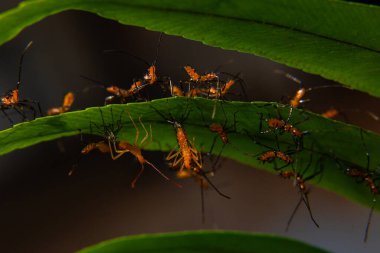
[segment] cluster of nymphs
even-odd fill
[[[183,124],[192,112],[186,108],[180,119],[174,117],[170,111],[162,111],[150,104],[151,110],[174,128],[177,144],[165,158],[171,169],[175,171],[178,178],[194,178],[199,184],[202,191],[202,211],[203,209],[203,189],[210,186],[225,198],[230,198],[221,192],[209,179],[213,176],[224,147],[231,144],[227,135],[237,132],[236,112],[233,116],[233,123],[227,121],[227,116],[223,108],[223,101],[237,96],[241,98],[245,96],[244,82],[236,75],[217,71],[201,74],[189,65],[184,67],[186,78],[175,83],[168,77],[157,76],[156,59],[153,64],[149,64],[147,71],[143,76],[132,83],[129,88],[122,88],[113,85],[109,86],[85,76],[85,78],[103,86],[111,95],[105,99],[105,104],[116,103],[124,103],[132,101],[147,100],[143,93],[150,87],[161,87],[163,97],[186,97],[187,104],[194,97],[200,97],[215,100],[214,106],[210,118],[206,120],[200,108],[203,121],[211,133],[215,137],[210,149],[205,151],[196,147],[192,139],[188,137]],[[300,199],[287,224],[288,228],[299,206],[304,203],[314,224],[319,226],[312,214],[309,199],[309,189],[306,182],[314,178],[322,173],[322,167],[310,173],[309,168],[312,163],[312,151],[304,149],[304,140],[308,135],[307,129],[299,129],[296,123],[291,123],[293,110],[306,101],[305,94],[313,89],[332,87],[337,86],[321,86],[308,89],[301,87],[289,101],[289,111],[286,117],[282,117],[280,113],[275,117],[267,117],[263,114],[259,115],[259,131],[254,133],[247,130],[240,130],[264,151],[254,156],[263,163],[271,163],[282,178],[293,180],[294,184],[300,193]],[[101,109],[102,124],[90,123],[90,129],[93,134],[102,136],[101,140],[87,144],[82,150],[83,156],[95,150],[110,155],[114,161],[126,153],[133,155],[137,160],[141,168],[131,185],[135,186],[146,165],[158,172],[162,177],[171,182],[177,187],[183,187],[173,181],[143,156],[142,150],[152,139],[152,128],[144,125],[140,116],[137,121],[145,133],[141,141],[139,128],[129,111],[125,111],[129,121],[136,130],[136,135],[133,143],[117,138],[124,125],[121,115],[115,119],[111,110],[112,121],[106,123]],[[37,101],[19,98],[19,89],[21,84],[22,64],[25,53],[32,44],[30,41],[20,58],[19,77],[16,87],[1,97],[0,109],[13,125],[13,121],[7,112],[11,109],[22,116],[23,121],[27,118],[26,112],[32,112],[34,119],[38,111],[42,115],[41,107]],[[368,164],[365,168],[338,159],[333,157],[334,162],[347,176],[351,177],[368,186],[374,197],[365,233],[366,240],[373,210],[379,190],[378,181],[379,175],[369,169],[369,152],[367,151]],[[64,98],[62,107],[48,109],[47,115],[56,115],[69,111],[74,101],[74,94],[70,91]],[[301,172],[297,167],[297,157],[305,152],[311,152],[308,164]],[[292,148],[285,151],[279,146],[279,137],[285,137],[292,140]],[[203,156],[212,153],[219,154],[216,158],[209,157],[212,164],[211,169],[205,170]],[[218,103],[225,117],[224,122],[218,122],[215,118]],[[337,111],[333,108],[322,115],[329,118],[336,116]],[[300,84],[300,80],[284,72],[286,77]],[[268,134],[275,148],[263,141]],[[216,153],[214,148],[217,141],[221,143],[222,148]],[[361,135],[363,146],[367,150],[361,131]],[[234,88],[240,91],[233,93]],[[241,86],[236,88],[237,84]]]

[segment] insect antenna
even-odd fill
[[[109,49],[101,51],[106,54],[111,53],[119,53],[124,54],[130,56],[135,59],[140,61],[147,65],[148,67],[152,65],[147,62],[147,61],[136,55],[127,51],[119,49]]]
[[[30,41],[27,45],[23,51],[23,52],[20,58],[19,66],[18,81],[16,87],[16,89],[18,89],[21,83],[22,73],[23,60],[25,55],[25,54],[30,47],[32,46],[33,42],[34,41]]]
[[[111,53],[117,53],[124,54],[136,59],[137,60],[142,62],[148,66],[148,67],[153,66],[155,66],[158,58],[159,52],[159,48],[162,38],[163,33],[160,33],[157,45],[156,56],[156,57],[152,64],[149,63],[144,59],[132,53],[125,50],[117,49],[107,49],[102,51],[102,53],[106,54]]]
[[[80,75],[80,77],[91,82],[97,84],[90,87],[88,87],[88,86],[83,89],[82,92],[86,92],[90,89],[92,88],[96,88],[100,86],[104,87],[102,88],[107,88],[107,84],[106,84],[103,82],[99,80],[94,79],[83,75]]]
[[[155,66],[159,56],[159,52],[161,41],[162,41],[163,33],[161,32],[159,36],[159,38],[157,44],[156,51],[156,55],[155,59],[152,64],[154,66]]]

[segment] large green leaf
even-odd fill
[[[328,79],[335,80],[359,90],[371,93],[376,96],[380,96],[380,87],[377,83],[380,79],[380,32],[378,28],[380,24],[380,8],[376,6],[366,5],[334,0],[296,0],[292,1],[280,0],[196,0],[175,1],[171,0],[61,0],[29,0],[19,6],[0,15],[0,43],[10,40],[25,27],[34,23],[49,15],[66,10],[73,9],[93,12],[103,17],[113,19],[125,24],[135,25],[199,41],[209,45],[251,53],[312,73],[319,74]]]
[[[121,117],[124,126],[118,136],[119,139],[134,140],[136,132],[125,111],[126,107],[137,124],[140,116],[147,129],[150,124],[153,130],[153,140],[146,148],[150,150],[168,151],[176,147],[176,136],[172,125],[167,122],[154,110],[152,106],[171,119],[170,113],[177,121],[183,118],[186,112],[190,112],[187,119],[183,122],[190,139],[195,138],[196,145],[204,151],[209,151],[214,139],[215,135],[209,131],[208,126],[211,122],[228,123],[226,128],[230,130],[236,121],[236,132],[229,134],[230,144],[226,145],[222,155],[248,165],[274,173],[274,163],[263,163],[257,159],[258,154],[268,150],[268,148],[254,143],[248,136],[257,136],[257,141],[274,149],[276,148],[275,134],[271,133],[262,134],[259,130],[260,120],[260,115],[266,117],[288,117],[289,108],[274,103],[258,102],[220,102],[204,99],[191,99],[179,97],[178,98],[162,99],[149,102],[107,106],[103,108],[91,108],[81,111],[71,112],[61,115],[41,118],[16,125],[12,128],[0,132],[0,154],[5,154],[16,149],[27,147],[40,142],[81,133],[96,133],[97,126],[102,130],[103,123],[100,111],[102,112],[106,124],[114,123]],[[340,122],[326,119],[316,114],[295,109],[290,120],[301,130],[309,132],[304,138],[304,149],[295,156],[294,168],[301,172],[306,168],[311,159],[311,167],[304,173],[305,178],[323,167],[323,173],[312,180],[314,184],[337,193],[367,206],[371,206],[373,197],[365,183],[356,182],[354,178],[345,175],[344,169],[336,165],[335,157],[364,168],[366,167],[366,152],[377,150],[380,136],[371,132],[363,130],[363,141],[360,132],[360,128]],[[285,151],[294,150],[296,146],[292,138],[287,134],[281,134],[278,139],[280,150]],[[380,156],[371,155],[371,169],[375,168],[380,162]],[[221,150],[222,142],[218,140],[213,151],[216,155]],[[211,121],[211,115],[216,107],[216,117]],[[140,125],[140,140],[144,134]],[[266,122],[262,120],[264,132]],[[380,210],[378,204],[375,209]]]
[[[191,253],[195,252],[200,253],[222,252],[251,253],[257,253],[262,252],[271,253],[280,252],[285,253],[289,252],[327,253],[327,251],[290,239],[271,235],[224,231],[194,231],[192,232],[183,232],[159,234],[154,234],[131,236],[118,238],[95,245],[77,252],[80,253],[106,253],[143,252],[153,252],[157,253],[162,252]]]

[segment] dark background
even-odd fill
[[[298,199],[298,193],[291,183],[276,176],[241,165],[226,159],[213,180],[221,190],[231,196],[232,200],[223,199],[211,190],[206,193],[206,223],[202,224],[201,220],[199,187],[191,181],[183,183],[185,187],[180,190],[166,183],[150,169],[145,171],[136,189],[132,190],[129,186],[138,169],[138,164],[128,156],[113,162],[106,156],[93,154],[80,161],[78,170],[71,178],[67,175],[70,168],[77,160],[83,144],[78,136],[40,144],[0,157],[0,252],[72,252],[101,241],[119,236],[134,234],[202,229],[227,229],[279,234],[299,239],[335,252],[374,252],[379,246],[377,239],[380,234],[378,214],[374,215],[369,240],[366,244],[362,242],[368,209],[352,203],[334,194],[314,187],[310,196],[312,208],[321,228],[315,228],[302,205],[288,233],[284,231],[286,222]],[[63,95],[70,90],[78,91],[73,110],[102,104],[107,94],[101,89],[93,89],[87,92],[79,92],[90,84],[78,76],[82,74],[127,88],[133,78],[139,77],[145,72],[146,66],[133,58],[119,55],[104,55],[99,52],[105,49],[125,49],[150,62],[154,60],[159,33],[119,24],[85,12],[69,11],[48,18],[27,29],[14,39],[0,47],[0,79],[2,92],[13,88],[17,80],[17,68],[20,54],[27,43],[32,39],[35,43],[25,57],[24,72],[24,83],[21,89],[22,96],[39,100],[45,112],[49,107],[60,105]],[[160,55],[157,63],[160,74],[170,76],[176,80],[184,77],[183,66],[188,64],[203,72],[211,71],[222,64],[222,70],[232,73],[240,72],[248,86],[248,94],[251,100],[280,101],[281,97],[291,95],[297,90],[297,85],[279,75],[274,74],[274,69],[283,69],[302,79],[307,87],[329,84],[327,80],[297,71],[259,57],[210,47],[178,37],[164,35],[160,48]],[[306,107],[319,113],[333,106],[344,109],[350,122],[376,131],[380,130],[380,124],[356,109],[370,110],[380,114],[379,100],[361,93],[339,88],[314,91],[307,96],[312,100]],[[161,168],[165,167],[163,152],[145,152],[147,158]],[[1,1],[0,10],[5,10],[16,5],[18,1]],[[9,127],[9,123],[3,117],[0,122],[2,129]],[[377,150],[372,150],[372,155],[376,155]]]

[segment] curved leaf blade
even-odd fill
[[[223,252],[251,253],[260,252],[272,253],[279,252],[285,253],[296,252],[321,253],[327,253],[327,251],[302,243],[298,241],[282,237],[271,235],[246,233],[229,231],[194,231],[190,232],[184,232],[157,234],[151,234],[122,237],[100,243],[77,252],[79,253],[101,253],[105,252],[110,253],[135,252],[166,252],[191,253],[195,252],[200,253]]]
[[[103,118],[106,124],[115,123],[120,119],[124,126],[117,136],[121,140],[135,141],[136,131],[126,113],[127,109],[137,124],[140,117],[145,126],[151,125],[153,132],[153,141],[145,148],[152,150],[169,151],[177,145],[175,132],[172,126],[155,111],[152,106],[165,115],[170,120],[170,114],[178,121],[183,118],[185,112],[189,112],[188,117],[183,124],[190,139],[195,138],[196,145],[204,151],[209,151],[215,136],[207,127],[211,122],[228,123],[227,128],[232,128],[236,119],[236,132],[229,134],[230,144],[225,146],[222,155],[253,167],[276,173],[273,163],[263,163],[257,159],[258,155],[270,148],[275,149],[277,145],[274,133],[261,134],[259,129],[260,123],[266,124],[260,118],[260,114],[266,118],[273,117],[287,118],[290,108],[275,103],[259,102],[229,102],[213,101],[201,98],[193,99],[179,97],[140,103],[133,103],[90,108],[82,111],[71,112],[56,116],[50,116],[19,124],[9,129],[0,132],[0,155],[45,141],[82,133],[102,135]],[[319,115],[300,110],[294,109],[292,114],[291,121],[298,129],[309,132],[304,138],[304,149],[293,157],[296,161],[293,166],[306,177],[323,168],[323,173],[313,178],[311,183],[339,194],[369,207],[372,205],[373,196],[365,183],[357,183],[354,178],[345,176],[344,168],[337,167],[333,156],[366,169],[366,150],[364,143],[370,152],[376,150],[380,142],[380,136],[376,134],[351,125],[323,118]],[[280,150],[285,151],[291,151],[295,149],[295,143],[289,135],[283,133],[278,139]],[[370,168],[375,168],[380,162],[380,157],[372,154]],[[220,140],[215,143],[214,153],[218,154],[222,146]],[[258,141],[266,146],[255,144],[249,137],[255,135]],[[216,112],[215,120],[211,120],[211,115],[216,105]],[[144,137],[140,124],[140,140]],[[376,210],[380,211],[380,206],[376,205]],[[361,136],[363,130],[364,144]]]
[[[376,96],[380,96],[380,87],[377,82],[380,78],[380,56],[379,49],[380,33],[377,28],[380,21],[380,7],[334,0],[312,1],[300,0],[289,3],[283,0],[261,1],[249,1],[245,0],[229,1],[218,1],[212,0],[191,2],[185,1],[155,0],[151,1],[141,0],[115,0],[109,1],[91,0],[64,0],[60,1],[46,0],[28,0],[15,9],[0,14],[0,44],[12,38],[24,28],[36,22],[49,15],[62,11],[72,9],[88,11],[95,13],[103,17],[116,20],[124,24],[141,26],[149,29],[200,41],[209,45],[258,55],[333,80]]]

